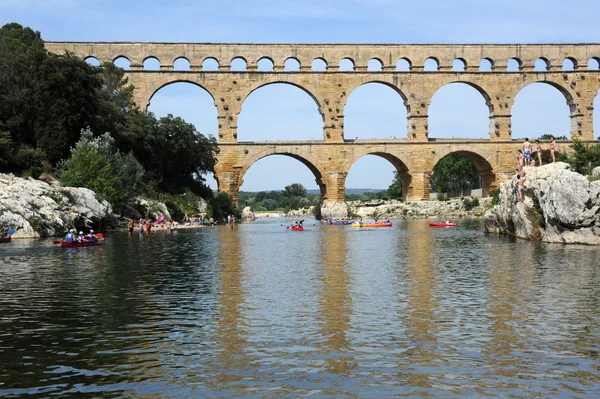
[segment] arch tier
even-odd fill
[[[600,87],[600,72],[495,73],[468,73],[441,72],[435,73],[365,72],[358,73],[274,72],[232,72],[130,71],[125,75],[134,87],[134,98],[139,108],[146,109],[152,97],[160,88],[175,82],[189,82],[205,88],[212,96],[218,110],[220,143],[237,142],[237,120],[243,102],[253,91],[268,84],[285,83],[301,88],[313,98],[323,119],[323,137],[326,142],[344,142],[344,108],[351,91],[364,84],[375,82],[385,84],[397,91],[404,101],[407,111],[408,139],[416,141],[428,141],[428,109],[433,95],[442,87],[451,83],[463,83],[472,86],[482,94],[488,107],[490,122],[489,134],[491,140],[506,140],[511,138],[511,110],[516,96],[522,88],[533,83],[544,83],[554,86],[562,93],[570,107],[571,127],[571,138],[593,140],[593,101]]]
[[[236,196],[246,170],[261,157],[277,154],[290,156],[303,162],[314,174],[324,199],[336,202],[343,201],[346,175],[354,162],[363,155],[375,154],[391,161],[402,176],[406,199],[429,199],[429,181],[434,165],[446,154],[459,153],[472,159],[482,178],[484,194],[513,174],[516,150],[521,142],[511,141],[511,110],[518,92],[529,84],[541,82],[552,85],[562,93],[569,107],[571,120],[571,139],[593,140],[593,102],[600,88],[600,71],[586,70],[589,59],[600,60],[600,44],[476,45],[248,44],[150,43],[95,43],[45,42],[49,51],[61,54],[68,51],[83,58],[94,57],[103,62],[111,62],[120,57],[126,57],[132,65],[126,76],[134,87],[134,99],[138,107],[146,111],[152,97],[160,88],[175,82],[189,82],[204,88],[211,94],[218,111],[219,140],[220,152],[215,174],[220,189]],[[243,101],[256,89],[272,83],[286,83],[298,87],[308,93],[316,103],[323,120],[323,140],[295,142],[237,142],[237,121]],[[402,98],[407,109],[408,139],[346,140],[344,136],[344,107],[353,90],[364,84],[373,82],[382,83],[394,89]],[[489,140],[445,140],[428,138],[428,109],[434,94],[443,86],[456,82],[468,84],[478,90],[484,98],[489,110]],[[230,72],[230,62],[241,57],[247,64],[247,72]],[[160,61],[160,71],[143,71],[143,61],[151,57]],[[190,62],[190,71],[173,71],[173,63],[182,57]],[[273,72],[257,72],[257,64],[263,58],[273,62]],[[202,71],[202,62],[213,58],[219,65],[219,71]],[[292,58],[300,63],[300,72],[284,71],[285,61]],[[423,66],[427,58],[433,58],[439,65],[439,71],[425,72]],[[355,71],[340,72],[338,66],[341,59],[351,59]],[[327,67],[325,72],[310,71],[314,59],[325,61]],[[535,61],[541,58],[547,64],[547,72],[533,72]],[[520,66],[520,72],[505,72],[509,59],[515,59]],[[410,66],[410,72],[396,72],[396,62],[405,59]],[[368,62],[377,59],[382,65],[382,71],[367,71]],[[465,66],[465,72],[451,72],[452,64],[458,58]],[[478,72],[482,58],[492,64],[492,72]],[[573,62],[575,71],[560,71],[565,58]]]
[[[249,71],[255,70],[260,59],[268,59],[273,62],[275,71],[284,71],[285,60],[293,58],[299,62],[301,70],[309,70],[314,59],[324,59],[329,71],[337,71],[341,59],[348,59],[352,61],[357,71],[366,71],[370,60],[374,59],[381,63],[383,71],[395,70],[398,60],[407,60],[412,71],[422,71],[426,59],[434,59],[438,64],[440,70],[451,70],[454,60],[460,60],[465,66],[465,71],[478,70],[481,60],[490,61],[493,70],[505,70],[509,59],[516,59],[523,71],[533,71],[536,59],[543,59],[549,70],[561,70],[565,59],[572,61],[576,70],[587,68],[590,59],[600,57],[600,44],[343,44],[256,44],[234,43],[169,43],[99,42],[56,42],[48,41],[45,46],[50,52],[61,53],[69,51],[83,58],[93,56],[102,62],[107,61],[111,62],[121,55],[130,61],[132,69],[142,69],[144,60],[150,57],[158,58],[162,69],[167,70],[173,69],[174,60],[184,58],[189,61],[192,70],[201,70],[203,62],[207,59],[216,59],[221,70],[229,70],[231,61],[236,58],[245,59]]]
[[[384,140],[357,140],[340,143],[330,143],[318,141],[224,143],[220,145],[219,161],[215,169],[215,174],[220,189],[229,193],[236,198],[246,172],[255,162],[267,156],[278,155],[290,156],[304,163],[313,173],[320,188],[323,199],[333,202],[343,202],[345,197],[345,179],[352,165],[362,156],[371,154],[381,156],[393,164],[402,177],[405,199],[410,200],[429,199],[429,182],[434,167],[444,156],[454,153],[465,156],[472,160],[482,177],[483,193],[485,197],[490,190],[498,187],[500,183],[514,174],[516,150],[521,147],[521,141],[460,140],[456,139],[425,142],[414,142],[404,139],[388,139]],[[567,149],[566,144],[560,147]]]

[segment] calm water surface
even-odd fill
[[[224,227],[183,230],[172,234],[152,232],[151,236],[114,233],[103,247],[60,249],[47,240],[0,244],[0,396],[77,397],[365,397],[410,396],[457,397],[600,397],[600,248],[539,244],[483,235],[480,221],[460,221],[457,229],[430,229],[424,220],[400,221],[389,229],[363,230],[307,223],[305,232],[287,232],[279,220],[263,220],[229,229]]]

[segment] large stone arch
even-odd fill
[[[125,76],[134,84],[134,100],[136,104],[142,111],[146,111],[149,105],[151,100],[159,90],[169,85],[177,83],[189,83],[202,89],[210,95],[217,109],[219,117],[221,114],[220,110],[215,99],[215,93],[206,86],[202,84],[196,79],[190,78],[194,75],[185,72],[175,71],[177,72],[167,74],[157,73],[158,79],[151,80],[148,84],[142,85],[136,84],[135,79],[131,79],[132,77],[137,78],[141,78],[137,74]],[[140,76],[143,80],[143,75]]]
[[[386,160],[392,164],[402,179],[403,197],[406,200],[410,193],[411,181],[410,168],[409,170],[408,162],[404,154],[399,153],[397,154],[392,153],[387,149],[383,147],[381,148],[374,147],[362,148],[354,153],[354,156],[346,161],[344,167],[344,171],[346,176],[348,175],[351,169],[356,163],[357,161],[365,156],[370,155],[377,156]]]
[[[402,91],[399,85],[399,81],[397,77],[386,77],[380,77],[374,78],[370,76],[364,77],[357,75],[348,81],[348,83],[342,93],[340,104],[344,109],[347,104],[348,99],[356,89],[367,84],[375,83],[376,84],[381,84],[390,88],[400,95],[407,109],[407,113],[410,114],[410,106],[407,95]]]
[[[489,138],[494,138],[494,123],[492,122],[495,116],[495,111],[497,107],[492,97],[482,82],[475,82],[467,80],[448,79],[447,81],[442,81],[438,86],[432,86],[429,92],[425,94],[427,107],[426,112],[429,126],[430,109],[431,103],[436,94],[445,88],[455,85],[465,85],[477,91],[483,99],[488,110],[488,118],[490,121],[488,124],[488,130]]]
[[[243,178],[247,171],[257,162],[267,157],[277,155],[290,157],[302,163],[312,172],[315,177],[315,180],[320,190],[322,199],[326,194],[326,185],[321,170],[317,167],[317,163],[309,157],[299,151],[292,149],[280,149],[273,147],[253,154],[244,160],[244,162],[238,170],[237,175],[237,190],[243,185]],[[218,180],[217,178],[217,184],[220,184]]]
[[[548,85],[558,90],[559,93],[563,95],[569,109],[570,125],[570,130],[571,138],[578,138],[581,134],[581,119],[584,114],[583,105],[579,100],[580,96],[573,86],[569,85],[566,80],[561,81],[557,79],[553,79],[545,74],[541,73],[528,75],[518,84],[514,87],[514,91],[512,96],[511,113],[515,103],[515,100],[519,93],[527,87],[537,83]]]
[[[325,114],[322,106],[322,102],[317,94],[311,89],[307,87],[301,82],[294,81],[293,78],[288,80],[286,79],[278,78],[271,81],[267,80],[267,81],[262,80],[250,86],[244,90],[244,93],[239,96],[238,100],[239,108],[234,112],[237,112],[236,118],[238,117],[242,110],[245,101],[255,92],[262,88],[274,85],[281,84],[290,86],[299,89],[306,94],[313,100],[317,107],[317,111],[321,117],[323,138],[325,138]]]
[[[440,148],[436,151],[435,156],[430,159],[429,170],[433,171],[434,168],[441,159],[450,154],[454,154],[462,156],[470,160],[475,166],[481,179],[482,192],[482,196],[485,197],[489,196],[489,192],[493,189],[497,188],[498,184],[496,177],[497,164],[494,158],[495,154],[494,152],[481,153],[479,152],[471,146],[465,145],[451,146]],[[506,173],[506,171],[501,172]]]

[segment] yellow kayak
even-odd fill
[[[381,227],[390,227],[392,226],[392,222],[388,222],[390,223],[363,223],[362,225],[359,223],[354,223],[350,226],[353,227],[360,228],[360,227],[364,228]]]

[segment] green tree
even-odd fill
[[[466,190],[480,188],[481,185],[478,171],[472,161],[465,157],[455,154],[449,154],[441,159],[434,168],[430,181],[431,191],[439,193],[447,193],[453,195],[463,195]]]
[[[301,184],[297,183],[295,183],[285,187],[284,190],[283,195],[290,197],[302,197],[306,196],[307,192],[306,188]]]
[[[401,199],[403,198],[403,194],[402,179],[400,175],[397,170],[395,171],[394,172],[394,176],[393,180],[391,184],[388,188],[387,190],[387,194],[390,198],[395,199]]]
[[[567,157],[567,161],[573,168],[577,172],[585,175],[589,175],[595,167],[600,166],[600,144],[587,144],[579,140],[575,139],[570,146],[573,150],[573,154]]]
[[[97,101],[95,93],[101,84],[101,80],[94,69],[82,60],[70,54],[58,55],[46,53],[40,33],[12,22],[0,28],[0,119],[0,131],[9,131],[14,148],[14,153],[7,167],[16,172],[21,172],[25,169],[37,168],[39,163],[47,161],[53,163],[67,156],[70,148],[78,139],[80,130],[91,123],[97,111]]]
[[[72,150],[71,157],[67,162],[60,176],[60,180],[65,186],[84,187],[92,189],[100,198],[108,200],[114,208],[118,210],[131,198],[140,193],[143,172],[143,168],[131,154],[124,155],[116,149],[113,138],[107,133],[95,139],[90,129],[82,132],[80,140]]]
[[[553,136],[552,134],[544,134],[539,137],[539,140],[551,140],[551,139]],[[569,140],[566,136],[562,135],[563,136],[554,136],[555,137],[555,140]]]

